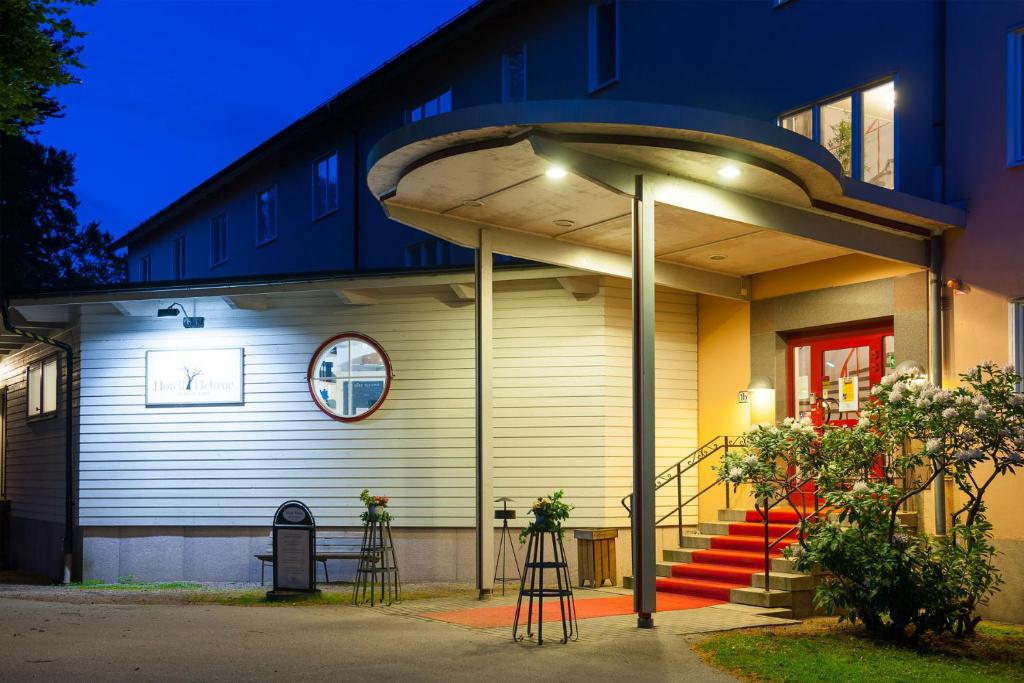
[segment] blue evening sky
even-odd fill
[[[48,121],[41,129],[40,141],[75,152],[80,221],[96,220],[117,237],[294,120],[474,3],[468,0],[100,0],[94,6],[74,10],[75,23],[88,34],[84,40],[82,84],[58,89],[57,96],[66,106],[66,118]]]

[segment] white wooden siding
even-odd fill
[[[7,388],[6,437],[4,460],[4,487],[6,496],[11,502],[11,515],[16,517],[64,524],[65,466],[65,380],[66,364],[62,353],[50,345],[36,344],[3,358],[0,362],[0,387]],[[58,380],[56,416],[33,420],[27,420],[27,366],[31,363],[56,354],[60,359],[61,375]],[[74,346],[77,340],[73,331],[66,331],[53,336]],[[73,379],[77,384],[79,373],[76,366]]]
[[[265,525],[277,504],[292,496],[308,502],[322,525],[356,524],[362,487],[390,495],[397,524],[405,526],[472,526],[474,485],[473,305],[443,301],[432,291],[388,295],[372,306],[342,306],[334,296],[292,296],[266,311],[198,309],[207,318],[205,330],[183,330],[180,321],[85,311],[82,316],[81,525]],[[580,302],[550,279],[498,284],[495,299],[495,494],[512,496],[523,512],[531,498],[562,487],[577,506],[573,523],[624,525],[627,517],[617,501],[630,490],[629,299],[625,283],[610,280],[600,294]],[[312,353],[326,338],[349,329],[377,338],[391,358],[396,378],[382,408],[365,421],[347,424],[331,420],[314,406],[304,377]],[[144,350],[186,345],[202,348],[245,347],[245,406],[146,409],[144,405]],[[659,321],[659,376],[659,409],[664,401],[674,412],[658,421],[665,462],[692,448],[695,436],[696,378],[694,297],[687,294],[659,294],[659,310],[680,320]]]

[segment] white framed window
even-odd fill
[[[58,383],[60,372],[60,366],[57,354],[29,364],[26,370],[26,397],[27,415],[29,419],[36,418],[53,417],[57,411]]]
[[[1007,126],[1008,140],[1008,166],[1024,165],[1024,27],[1020,27],[1009,33],[1008,46],[1008,122]]]
[[[1010,302],[1009,329],[1009,358],[1018,374],[1024,374],[1024,297]],[[1018,392],[1024,392],[1024,385],[1018,384]]]
[[[337,153],[332,153],[315,161],[313,165],[313,174],[312,181],[313,201],[312,212],[314,221],[338,209],[338,160]]]
[[[619,77],[619,0],[601,0],[591,4],[589,8],[589,88],[592,92],[617,81]]]
[[[258,247],[277,238],[277,210],[276,185],[257,193],[256,199],[256,208],[257,228],[256,241]]]
[[[452,90],[450,87],[442,92],[424,102],[415,105],[407,109],[405,117],[407,123],[414,123],[426,118],[440,114],[447,113],[452,110]]]
[[[186,271],[186,259],[185,236],[180,236],[173,241],[172,248],[172,258],[174,275],[175,279],[181,279],[185,277]]]
[[[152,278],[152,267],[151,256],[148,254],[139,258],[139,281],[144,282],[149,282]]]
[[[896,189],[897,172],[896,135],[897,130],[895,81],[889,80],[785,114],[777,119],[780,126],[817,142],[828,149],[839,161],[845,175],[886,189]]]
[[[228,255],[228,244],[227,221],[226,214],[221,213],[211,219],[210,227],[211,225],[210,255],[211,267],[219,265],[227,261]]]
[[[527,59],[526,46],[522,45],[517,48],[503,54],[502,63],[503,80],[502,85],[502,96],[503,102],[525,101],[527,97]]]

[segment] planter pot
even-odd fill
[[[378,521],[380,517],[384,510],[384,506],[378,505],[371,505],[367,507],[368,513],[368,521]]]

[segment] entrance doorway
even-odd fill
[[[825,424],[852,426],[856,424],[861,410],[870,396],[872,387],[895,365],[893,326],[891,322],[863,326],[836,331],[797,336],[789,339],[787,352],[789,380],[789,415],[798,419],[806,417],[817,426]]]

